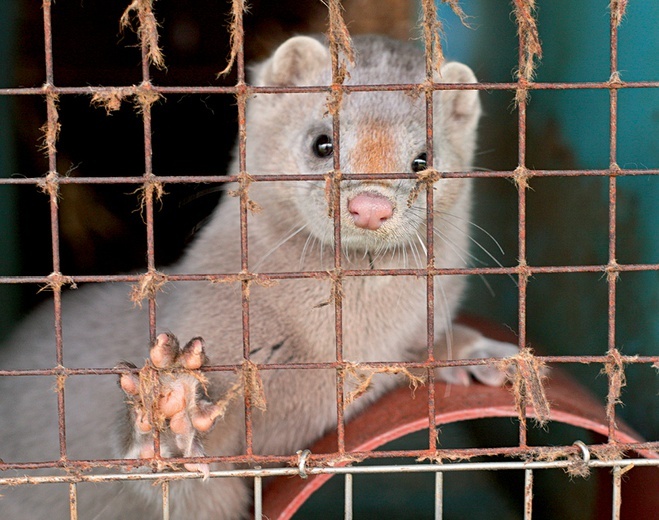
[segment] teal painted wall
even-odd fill
[[[527,204],[528,261],[533,265],[607,264],[608,258],[608,178],[599,178],[532,179]],[[528,109],[528,136],[527,167],[541,169],[603,169],[609,165],[609,91],[574,90],[561,92],[533,91]],[[607,349],[607,282],[600,274],[534,275],[528,287],[528,334],[532,344],[547,354],[604,354]],[[539,26],[544,54],[535,79],[548,82],[605,81],[610,77],[608,0],[538,0]],[[463,0],[460,5],[471,15],[472,29],[462,28],[446,6],[441,6],[449,57],[469,63],[482,81],[510,81],[516,65],[518,45],[509,1]],[[621,263],[659,263],[659,176],[639,176],[618,179],[617,238],[617,260]],[[659,272],[622,273],[617,286],[616,344],[625,354],[659,355]],[[659,89],[624,89],[619,92],[618,140],[618,164],[623,168],[659,168]],[[631,1],[619,31],[618,68],[623,81],[659,80],[659,2]],[[484,94],[485,115],[482,127],[479,166],[490,169],[514,169],[517,164],[517,116],[510,93],[493,92]],[[501,242],[506,254],[499,259],[505,265],[515,265],[517,250],[517,198],[515,188],[507,181],[479,179],[476,219]],[[648,439],[659,439],[659,375],[650,366],[628,368],[628,384],[622,395],[625,406],[617,412]],[[517,329],[517,292],[512,282],[502,277],[488,277],[496,295],[492,297],[482,283],[474,279],[467,308]],[[608,381],[595,366],[568,366],[569,370],[604,400]],[[478,238],[493,254],[497,247],[484,235]]]

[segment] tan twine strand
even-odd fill
[[[401,366],[393,365],[377,368],[361,368],[360,363],[347,363],[344,369],[346,375],[345,384],[355,385],[354,389],[347,393],[344,399],[344,405],[347,406],[351,404],[366,393],[370,389],[373,379],[376,374],[383,374],[402,375],[406,377],[413,395],[419,386],[425,385],[426,379],[424,375],[418,376],[414,374],[405,367]]]
[[[607,266],[605,269],[608,283],[613,283],[617,282],[620,276],[620,266],[614,258]]]
[[[50,88],[52,85],[47,84],[43,86],[46,97],[48,120],[41,126],[40,130],[42,134],[40,141],[39,149],[48,156],[56,154],[56,145],[61,129],[61,124],[59,121],[58,107],[59,95],[52,92]]]
[[[343,9],[340,0],[322,0],[324,4],[328,7],[329,15],[329,23],[327,35],[330,47],[334,77],[333,79],[334,83],[342,84],[348,76],[346,60],[351,64],[355,64],[355,54],[351,37],[346,24],[342,13]]]
[[[526,87],[528,82],[532,81],[538,61],[542,58],[542,48],[536,20],[537,12],[535,0],[513,0],[513,12],[516,20],[518,31],[518,38],[521,51],[521,57],[519,67],[517,71],[517,76],[520,86],[516,92],[515,100],[518,105],[528,100],[528,90]]]
[[[518,28],[518,37],[522,52],[522,62],[517,73],[518,78],[531,81],[534,75],[537,61],[542,58],[542,49],[536,19],[537,12],[535,0],[513,0],[515,17]]]
[[[49,196],[57,208],[61,196],[59,186],[59,174],[54,171],[50,171],[46,176],[42,178],[38,181],[37,185],[40,191]]]
[[[343,97],[343,92],[342,88],[338,85],[333,85],[327,97],[326,102],[326,110],[324,114],[325,117],[330,116],[336,116],[339,112],[342,103]]]
[[[164,185],[161,181],[156,179],[152,176],[145,180],[144,183],[131,193],[131,195],[138,195],[138,207],[144,221],[144,211],[147,206],[153,202],[155,194],[155,201],[162,202],[162,197],[168,193],[164,191]]]
[[[65,285],[70,285],[71,289],[77,289],[77,286],[72,277],[63,275],[61,272],[53,272],[47,277],[47,281],[45,285],[38,290],[38,292],[49,291],[59,291]]]
[[[530,188],[529,181],[534,175],[524,166],[519,166],[514,170],[512,179],[517,188],[528,189]]]
[[[241,198],[241,203],[244,201],[248,210],[254,214],[259,213],[263,208],[256,202],[249,198],[249,187],[254,180],[252,176],[246,172],[241,172],[238,176],[239,187],[235,190],[229,190],[228,192],[229,196]]]
[[[325,197],[328,208],[328,217],[332,220],[334,217],[335,203],[340,202],[340,184],[342,180],[342,172],[338,170],[333,170],[324,174],[325,182]],[[340,207],[340,203],[335,205]]]
[[[252,407],[253,407],[265,412],[267,408],[267,402],[260,372],[256,364],[250,360],[244,360],[241,367],[241,374],[221,398],[214,403],[217,408],[213,418],[223,417],[232,401],[242,395],[248,396]]]
[[[624,362],[618,349],[612,348],[607,353],[608,360],[600,373],[606,374],[609,379],[609,384],[606,409],[606,414],[609,421],[613,421],[613,425],[616,429],[615,419],[615,405],[623,403],[620,399],[622,389],[626,384],[626,379],[624,369]]]
[[[136,108],[141,114],[164,96],[153,89],[151,83],[144,82],[138,86],[122,87],[112,87],[107,89],[95,90],[92,95],[91,104],[96,107],[101,107],[105,109],[107,114],[110,115],[114,112],[119,110],[123,101],[132,96]]]
[[[626,84],[622,81],[621,76],[619,71],[615,71],[611,73],[608,83],[609,83],[609,87],[622,87]],[[620,170],[619,166],[613,162],[610,168]]]
[[[227,65],[224,69],[217,74],[218,77],[228,74],[231,70],[237,57],[239,50],[243,44],[244,37],[243,24],[243,14],[249,10],[249,6],[245,0],[232,0],[232,5],[231,9],[229,26],[230,48],[230,53]]]
[[[65,383],[68,376],[67,371],[65,367],[61,365],[57,365],[55,368],[63,372],[57,375],[55,387],[53,389],[54,392],[57,393],[64,391],[65,387]]]
[[[539,426],[544,427],[550,418],[550,405],[545,394],[546,365],[534,356],[531,348],[523,348],[517,355],[497,361],[496,365],[499,370],[511,374],[510,378],[512,383],[511,389],[520,421],[525,422],[525,410],[527,402],[530,402],[535,414],[535,419]]]
[[[428,168],[417,173],[417,180],[409,195],[407,202],[408,209],[412,206],[418,197],[422,189],[432,190],[434,183],[438,181],[441,177],[441,173],[433,168]]]
[[[340,86],[343,84],[349,75],[346,61],[351,64],[355,64],[355,55],[351,38],[342,13],[343,8],[339,0],[322,0],[328,9],[329,15],[329,21],[327,35],[330,51],[332,65],[333,83],[326,101],[326,115],[335,116],[338,114],[343,98],[343,91]]]
[[[441,67],[444,61],[444,56],[441,41],[441,36],[443,32],[443,26],[438,17],[435,0],[422,0],[422,17],[420,21],[422,25],[426,62],[426,71],[434,70],[437,74],[441,74]]]
[[[331,284],[329,298],[315,305],[314,308],[322,308],[342,301],[344,295],[342,281],[343,275],[341,269],[327,270]]]
[[[444,61],[443,47],[441,41],[443,30],[443,26],[438,16],[437,6],[434,0],[423,0],[421,17],[419,23],[423,32],[423,37],[426,54],[426,70],[430,71],[434,71],[441,76],[441,67]],[[442,0],[442,3],[449,5],[453,12],[457,15],[464,26],[470,27],[467,21],[468,17],[462,8],[459,4],[459,0]]]
[[[138,19],[138,27],[137,31],[138,37],[141,43],[146,46],[146,53],[150,63],[160,69],[165,69],[164,57],[159,46],[158,23],[153,12],[153,5],[156,0],[133,0],[131,4],[125,9],[120,19],[120,29],[131,28],[132,24],[131,20],[136,14]]]
[[[590,475],[591,469],[589,465],[592,456],[603,461],[620,460],[623,456],[625,451],[618,446],[610,444],[583,447],[587,450],[588,456],[584,457],[584,451],[580,446],[581,442],[571,446],[552,446],[528,447],[522,457],[525,462],[553,462],[563,459],[570,463],[562,469],[570,476],[586,478]],[[446,462],[466,461],[471,460],[471,456],[437,451],[432,454],[422,456],[416,459],[419,462],[429,461],[439,464]]]
[[[247,287],[245,293],[247,299],[249,299],[251,286],[254,283],[262,287],[268,288],[278,285],[279,281],[267,277],[259,274],[251,273],[247,271],[242,271],[234,275],[225,275],[220,277],[209,275],[208,280],[213,284],[233,283],[240,282],[246,283]]]
[[[143,300],[154,298],[158,292],[162,290],[163,286],[167,283],[168,279],[165,274],[156,270],[150,270],[150,271],[141,276],[139,281],[131,287],[130,298],[134,305],[140,307],[141,309]]]
[[[245,394],[249,399],[252,407],[264,412],[266,411],[267,405],[263,382],[260,373],[256,364],[250,360],[244,360],[242,366],[242,376],[243,386]]]
[[[91,101],[92,106],[103,107],[108,115],[120,109],[122,101],[126,98],[134,95],[136,87],[133,86],[129,87],[114,87],[107,90],[97,91],[93,93]]]
[[[614,24],[617,28],[621,23],[626,11],[628,3],[628,0],[612,0],[610,4],[610,8]]]

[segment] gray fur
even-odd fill
[[[264,210],[249,216],[249,269],[264,272],[332,269],[332,222],[328,215],[323,183],[255,183],[250,184],[249,194]],[[344,278],[344,358],[353,361],[403,361],[424,359],[426,302],[424,279],[402,276],[383,278]],[[414,181],[393,181],[391,185],[342,183],[342,236],[345,268],[369,269],[371,260],[376,268],[425,266],[425,257],[416,234],[424,237],[425,192],[408,209],[407,202]],[[335,361],[334,306],[318,306],[330,297],[329,281],[289,280],[271,287],[251,286],[250,311],[252,360],[258,363]],[[131,305],[127,284],[87,286],[64,298],[63,329],[66,367],[113,367],[122,359],[139,363],[147,356],[148,326],[146,312]],[[320,160],[310,150],[315,134],[332,131],[324,94],[263,95],[249,99],[247,122],[247,171],[254,176],[271,173],[326,172],[332,169],[332,158]],[[262,372],[268,410],[254,412],[254,453],[293,455],[336,425],[335,372],[288,370]],[[239,284],[169,283],[158,297],[158,328],[172,331],[183,341],[202,335],[212,364],[242,363],[241,293]],[[412,161],[425,149],[425,97],[400,92],[346,95],[341,111],[341,165],[344,172],[361,172],[365,158],[357,151],[364,127],[384,128],[391,138],[388,148],[380,150],[390,171],[410,171]],[[136,456],[131,425],[122,420],[123,396],[114,377],[71,377],[66,381],[67,456],[82,459]],[[0,379],[0,457],[4,462],[59,459],[55,382],[52,378],[4,377]],[[446,171],[467,170],[471,164],[480,109],[476,91],[435,92],[435,168]],[[239,199],[227,196],[172,273],[224,273],[240,271]],[[424,57],[414,46],[378,37],[356,38],[357,66],[351,69],[348,84],[424,82]],[[172,483],[172,518],[237,518],[246,514],[250,500],[247,481],[214,479]],[[471,195],[469,179],[440,180],[434,189],[435,225],[443,237],[435,240],[437,266],[465,266]],[[273,57],[253,69],[255,85],[286,84],[322,85],[330,83],[329,52],[315,40],[302,37],[288,41]],[[158,487],[139,484],[81,485],[79,491],[80,518],[159,518]],[[26,320],[0,354],[0,368],[39,368],[55,366],[52,309],[48,304]],[[3,490],[0,505],[4,518],[68,518],[68,486],[44,485]],[[388,198],[396,209],[391,221],[375,232],[356,228],[346,210],[347,200],[366,189]],[[445,338],[452,337],[447,329],[464,289],[464,277],[436,277],[435,314],[437,356],[447,357]],[[240,454],[244,448],[242,405],[237,400],[204,441],[205,452],[211,455]],[[514,353],[514,347],[488,341],[475,332],[453,326],[451,357],[502,356]],[[372,389],[347,409],[349,417],[401,381],[392,376],[376,376]],[[465,65],[449,64],[443,68],[443,82],[476,81]],[[213,376],[210,395],[217,400],[232,382],[230,377]],[[468,371],[459,369],[439,373],[450,381],[468,384]],[[473,370],[473,374],[494,385],[502,382],[499,373]]]

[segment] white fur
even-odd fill
[[[324,183],[253,183],[248,193],[264,210],[249,216],[249,268],[264,272],[333,269],[333,222],[328,216]],[[341,191],[343,267],[352,269],[422,267],[427,261],[419,237],[425,237],[425,191],[408,207],[412,179],[382,183],[343,182]],[[350,361],[407,361],[425,358],[426,286],[424,278],[398,276],[382,278],[343,278],[343,356]],[[334,305],[318,305],[330,298],[330,282],[300,279],[283,281],[272,287],[250,286],[250,343],[255,363],[330,362],[335,360]],[[310,147],[320,131],[332,135],[324,94],[262,95],[249,99],[247,121],[247,169],[250,175],[289,173],[325,173],[332,169],[332,159],[315,158]],[[132,308],[126,285],[85,287],[64,300],[64,365],[70,367],[109,367],[124,359],[138,363],[147,355],[148,329],[145,311]],[[262,371],[268,410],[254,412],[254,452],[260,454],[294,454],[336,425],[336,374],[331,370]],[[342,172],[355,172],[364,161],[360,153],[365,128],[381,129],[389,137],[388,146],[372,156],[393,172],[410,172],[413,159],[425,150],[425,97],[399,92],[346,94],[340,113]],[[158,329],[170,330],[184,341],[198,335],[204,338],[213,364],[241,364],[243,346],[240,284],[170,283],[158,297]],[[135,456],[130,429],[121,419],[122,396],[114,377],[70,377],[66,383],[67,453],[72,458]],[[58,459],[56,400],[51,378],[1,378],[1,458],[5,461]],[[476,91],[434,93],[434,167],[446,171],[465,171],[471,166],[480,107]],[[173,272],[185,273],[227,273],[240,271],[239,200],[227,196]],[[372,36],[356,40],[357,66],[350,69],[349,83],[424,82],[424,58],[414,46]],[[331,81],[329,53],[323,44],[313,38],[297,37],[283,44],[269,60],[254,69],[255,85],[326,85]],[[443,237],[434,239],[437,266],[462,266],[467,249],[471,198],[469,179],[441,180],[434,186],[435,226]],[[247,513],[249,501],[247,481],[214,479],[204,482],[173,482],[171,500],[174,518],[237,518]],[[80,518],[158,518],[158,489],[148,484],[79,486]],[[24,323],[0,357],[0,368],[52,367],[55,363],[51,308],[45,306]],[[54,486],[23,487],[7,490],[0,504],[6,518],[64,518],[68,513],[68,489]],[[395,215],[380,229],[372,232],[355,227],[346,208],[348,199],[366,189],[390,199]],[[464,277],[435,278],[435,333],[438,356],[447,357],[445,337],[464,288]],[[207,455],[239,455],[244,449],[244,421],[240,403],[236,402],[203,442]],[[515,351],[456,327],[452,343],[452,357],[507,355]],[[348,417],[400,381],[393,376],[376,376],[372,389],[348,409]],[[463,64],[446,64],[442,82],[475,82],[474,74]],[[232,377],[214,375],[209,393],[217,400],[231,383]],[[463,383],[469,381],[466,370],[454,370],[444,376]],[[120,430],[118,442],[109,442],[110,432]],[[489,373],[482,379],[499,384],[501,380]]]

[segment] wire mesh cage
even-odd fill
[[[233,0],[226,40],[230,42],[228,76],[217,85],[159,83],[166,62],[159,45],[161,28],[153,0],[135,0],[120,14],[121,24],[135,29],[141,56],[139,75],[129,85],[113,83],[111,74],[102,86],[63,86],[56,81],[57,54],[53,46],[53,17],[60,5],[42,0],[45,81],[41,87],[0,87],[2,99],[30,98],[46,104],[41,145],[48,162],[46,175],[0,177],[0,187],[43,192],[49,200],[50,275],[0,275],[0,285],[48,289],[48,305],[35,329],[52,335],[52,363],[34,367],[26,344],[19,361],[29,366],[0,365],[2,381],[32,381],[56,391],[50,396],[48,416],[57,416],[56,453],[16,462],[11,453],[0,454],[0,484],[8,490],[62,485],[59,494],[66,492],[70,518],[78,518],[78,501],[92,488],[144,481],[160,487],[157,515],[169,519],[180,483],[211,479],[248,482],[253,494],[253,517],[288,518],[330,475],[342,475],[343,517],[352,519],[362,474],[391,475],[395,484],[406,473],[431,474],[427,517],[452,517],[445,505],[444,479],[455,473],[516,472],[524,477],[519,485],[517,518],[543,518],[534,495],[544,472],[558,469],[582,476],[600,467],[612,472],[604,477],[613,499],[594,507],[596,513],[619,518],[623,507],[623,474],[656,483],[659,441],[645,439],[623,424],[618,412],[627,372],[638,369],[656,370],[659,360],[656,344],[640,354],[624,354],[616,334],[620,311],[618,282],[621,275],[659,272],[659,263],[619,261],[619,180],[640,177],[656,183],[659,168],[618,166],[619,97],[630,91],[659,88],[657,77],[625,82],[618,66],[618,33],[628,2],[611,2],[608,15],[609,43],[608,79],[604,81],[534,81],[541,50],[535,1],[515,0],[511,3],[519,41],[515,80],[502,82],[441,82],[436,73],[444,58],[436,2],[423,0],[420,7],[425,76],[422,81],[364,84],[346,81],[353,54],[352,29],[338,0],[316,6],[327,18],[326,38],[331,58],[331,82],[321,86],[256,85],[247,76],[245,49],[252,34],[246,29],[247,3]],[[126,294],[123,312],[141,314],[149,344],[157,344],[164,326],[157,301],[183,284],[231,287],[241,339],[239,362],[216,359],[193,369],[202,386],[210,375],[233,375],[236,382],[215,406],[239,403],[244,451],[219,455],[194,450],[177,457],[162,450],[163,434],[153,427],[151,457],[137,451],[127,458],[89,456],[85,450],[71,449],[85,428],[66,406],[80,381],[113,381],[130,373],[144,381],[145,371],[130,366],[68,365],[67,325],[63,317],[67,287],[108,283]],[[436,186],[446,179],[510,180],[516,192],[515,264],[474,267],[437,265],[434,228]],[[423,200],[425,229],[423,259],[411,267],[353,267],[343,254],[341,192],[349,182],[387,182],[403,180],[414,182],[413,196]],[[344,352],[345,287],[354,279],[411,278],[423,286],[426,336],[425,356],[417,361],[353,361]],[[528,254],[527,214],[534,181],[601,178],[607,185],[607,254],[604,261],[545,265]],[[435,357],[437,289],[444,278],[469,276],[507,276],[513,280],[518,319],[512,339],[520,353],[508,358],[440,359]],[[145,233],[145,268],[125,274],[83,274],[63,268],[62,229],[67,217],[62,204],[73,188],[99,187],[129,192],[139,233]],[[259,201],[251,199],[255,185],[311,183],[321,186],[328,202],[332,244],[324,268],[306,269],[293,265],[271,272],[260,270],[249,231]],[[333,151],[330,171],[320,174],[282,172],[268,175],[249,170],[247,105],[255,98],[316,94],[325,100]],[[436,98],[441,92],[507,93],[516,119],[516,167],[498,170],[441,171],[434,168]],[[344,98],[395,93],[421,100],[427,166],[413,172],[345,171],[341,152]],[[539,355],[529,348],[528,319],[529,281],[538,276],[595,275],[606,284],[606,348],[596,355],[570,354]],[[167,191],[192,186],[238,203],[239,264],[216,273],[159,269],[160,245],[165,243],[170,226],[157,233],[158,211],[167,206]],[[608,96],[608,166],[603,168],[535,169],[527,160],[531,97],[546,92],[587,91]],[[165,121],[156,122],[158,105],[172,99],[185,100],[192,97],[205,103],[218,96],[237,111],[236,171],[226,175],[222,171],[161,174],[154,165],[165,146],[153,146]],[[260,326],[251,293],[271,290],[294,291],[298,280],[321,283],[328,299],[318,304],[330,310],[335,351],[330,360],[259,360],[251,331]],[[314,448],[286,453],[262,452],[254,447],[254,421],[268,400],[266,380],[292,377],[299,371],[331,374],[336,420],[327,437]],[[67,129],[67,100],[76,98],[110,114],[132,102],[140,124],[141,174],[80,175],[62,170],[57,143]],[[457,420],[513,416],[514,443],[451,447],[440,427]],[[505,388],[455,387],[440,381],[434,370],[489,365],[510,371],[511,383]],[[554,446],[548,441],[531,442],[532,422],[558,421],[593,430],[602,436],[599,441]],[[346,413],[351,403],[366,395],[374,377],[394,372],[415,389],[404,386],[360,414]],[[598,404],[560,369],[583,364],[605,374],[608,395]],[[402,435],[419,431],[414,448],[383,444]],[[183,46],[202,40],[195,31],[181,30]],[[468,20],[458,1],[445,1],[463,23]],[[37,423],[27,405],[16,398],[29,426]],[[113,308],[100,300],[96,311],[101,318]],[[289,477],[272,483],[264,498],[264,478]],[[99,431],[96,442],[107,445],[108,432]],[[289,492],[292,476],[302,489]],[[656,395],[648,416],[656,418]],[[129,500],[113,487],[112,497]],[[225,15],[212,5],[212,18]],[[116,330],[116,342],[125,341],[123,332]],[[559,368],[547,377],[546,365]],[[494,332],[508,342],[511,334]],[[184,141],[185,128],[175,132]],[[100,249],[97,256],[113,255]],[[83,216],[94,221],[95,212]]]

